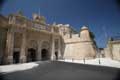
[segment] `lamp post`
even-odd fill
[[[98,54],[100,55],[98,55],[99,59],[99,64],[101,64],[100,57],[101,52],[99,48],[98,50]]]

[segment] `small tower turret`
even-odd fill
[[[81,28],[80,34],[80,38],[85,41],[91,41],[90,33],[88,27],[84,26]]]

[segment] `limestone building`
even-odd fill
[[[96,56],[96,45],[94,40],[94,36],[92,32],[89,31],[88,27],[84,26],[82,27],[79,33],[76,33],[74,29],[73,29],[68,25],[57,25],[57,26],[61,27],[59,28],[64,30],[61,30],[62,37],[64,41],[63,40],[64,44],[64,51],[63,58],[68,59],[84,59],[95,58]],[[63,29],[64,27],[65,29]]]
[[[106,48],[104,48],[105,56],[107,58],[108,58],[120,61],[120,37],[116,36],[118,37],[113,37],[108,40],[108,43]]]
[[[6,17],[7,16],[4,16],[0,15],[0,64],[4,64],[21,63],[34,61],[54,60],[63,59],[82,59],[87,58],[85,59],[94,58],[96,55],[96,47],[93,35],[93,33],[89,31],[89,29],[85,26],[82,27],[79,33],[75,33],[77,32],[69,25],[58,24],[54,24],[50,25],[51,24],[46,24],[45,19],[43,16],[40,16],[36,14],[33,14],[33,19],[31,20],[29,19],[21,13],[19,12],[20,13],[11,14]]]

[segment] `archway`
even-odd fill
[[[50,58],[49,50],[50,46],[49,42],[48,41],[44,41],[42,42],[41,53],[41,60],[45,61],[43,60],[49,60]]]
[[[42,49],[41,52],[41,60],[45,61],[43,60],[49,60],[49,56],[48,51],[47,49]]]
[[[18,52],[14,52],[13,55],[13,63],[17,64],[18,62],[19,64],[20,53]]]
[[[56,50],[55,55],[56,60],[58,60],[58,52]]]
[[[37,60],[37,47],[38,49],[37,41],[35,40],[30,40],[29,39],[28,44],[29,42],[28,47],[27,60],[27,62],[32,62]]]
[[[36,50],[34,48],[30,48],[28,49],[27,62],[37,61],[36,60]]]

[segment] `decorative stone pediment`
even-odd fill
[[[30,40],[28,46],[28,48],[38,49],[37,48],[38,44],[37,46],[37,41],[33,40]]]
[[[42,49],[49,49],[50,47],[50,46],[49,42],[45,41],[43,41],[42,44]]]

